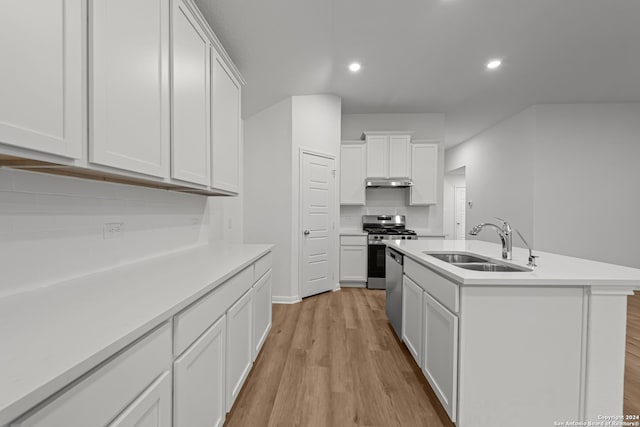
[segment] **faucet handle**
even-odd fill
[[[530,254],[528,260],[528,264],[526,265],[532,268],[537,267],[536,262],[536,258],[538,258],[538,256]]]
[[[497,217],[493,217],[496,219],[502,222],[503,224],[503,229],[504,229],[509,232],[511,232],[511,227],[509,223],[505,220],[501,218]]]

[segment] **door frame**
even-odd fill
[[[465,188],[465,200],[463,206],[465,207],[464,212],[465,210],[465,224],[463,224],[463,229],[466,230],[466,185],[454,185],[453,198],[453,223],[454,239],[456,239],[460,236],[457,235],[457,227],[456,223],[458,215],[457,200],[458,202],[457,190],[461,188]],[[463,235],[466,233],[463,231]]]
[[[339,290],[339,278],[337,274],[339,253],[337,236],[338,230],[335,225],[339,222],[339,196],[337,186],[339,175],[336,156],[334,155],[302,147],[299,147],[298,160],[298,188],[297,221],[296,228],[298,247],[297,246],[298,269],[297,275],[298,281],[298,290],[299,300],[304,299],[303,286],[303,273],[304,257],[302,256],[303,240],[302,222],[303,210],[303,200],[302,196],[303,188],[303,163],[304,155],[307,154],[332,160],[334,162],[333,187],[333,208],[331,214],[333,221],[333,228],[330,232],[331,268],[332,280],[336,281],[333,291]]]

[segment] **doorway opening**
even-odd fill
[[[447,236],[446,239],[450,239],[465,240],[466,230],[466,167],[459,168],[446,172],[444,178],[444,192],[443,196],[444,202],[443,210],[444,222],[444,232]]]

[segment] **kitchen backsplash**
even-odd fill
[[[210,223],[222,225],[221,212],[213,212],[213,205],[206,197],[118,184],[4,169],[0,169],[0,269],[2,276],[0,283],[0,296],[14,293],[126,264],[165,253],[205,244],[218,235],[211,230]],[[116,232],[105,239],[104,224],[121,224],[121,233]]]
[[[366,206],[356,206],[342,205],[340,209],[340,227],[343,229],[361,229],[362,225],[362,215],[388,214],[405,215],[407,223],[407,228],[438,233],[442,232],[441,218],[438,218],[437,208],[429,206],[409,206],[408,193],[409,189],[385,188],[371,188],[366,190]]]

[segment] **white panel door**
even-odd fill
[[[172,80],[173,84],[172,115],[173,122],[171,152],[172,177],[178,179],[207,186],[210,184],[210,158],[211,140],[210,136],[211,68],[211,46],[206,34],[198,22],[190,6],[182,0],[173,0],[172,43]]]
[[[225,393],[226,317],[222,316],[216,323],[207,329],[199,339],[174,362],[174,424],[181,427],[220,426],[224,423],[226,411],[225,400]]]
[[[340,203],[348,205],[365,205],[366,190],[365,181],[367,176],[366,171],[366,146],[362,144],[341,145],[340,172]]]
[[[454,189],[454,219],[455,235],[455,239],[465,240],[466,218],[466,188],[461,186],[456,186]]]
[[[456,421],[457,378],[458,342],[458,317],[452,313],[425,292],[423,309],[424,313],[424,347],[422,368],[426,377],[452,421]]]
[[[251,369],[253,360],[253,299],[252,290],[248,290],[227,312],[226,363],[226,406],[227,412],[230,410],[242,387]]]
[[[367,146],[366,150],[367,162],[366,167],[367,177],[372,178],[388,178],[389,168],[388,164],[389,156],[388,136],[372,135],[367,137]]]
[[[107,427],[172,427],[171,412],[171,375],[170,371],[166,371],[126,409],[112,422]]]
[[[272,325],[272,274],[270,270],[262,276],[254,286],[253,291],[254,317],[253,340],[253,360],[255,360],[266,340]]]
[[[305,297],[334,289],[335,285],[333,265],[335,251],[333,247],[332,236],[334,228],[334,214],[335,210],[334,193],[335,184],[334,167],[335,161],[329,158],[308,153],[302,153],[301,163],[301,209],[302,241],[301,245],[302,261],[302,296]]]
[[[235,193],[239,193],[240,126],[240,104],[241,88],[219,56],[215,55],[213,62],[212,73],[212,179],[211,185],[215,188]]]
[[[423,290],[419,286],[406,276],[403,276],[402,295],[402,339],[419,366],[421,366],[422,346],[422,310],[423,312],[422,298]]]
[[[19,1],[0,1],[0,142],[15,146],[76,159],[81,157],[83,139],[83,77],[85,68],[83,50],[83,24],[86,18],[82,0],[25,0]]]
[[[91,43],[90,80],[90,160],[95,163],[159,177],[167,177],[169,170],[170,111],[169,80],[169,0],[91,0],[90,5],[90,38]]]
[[[411,154],[410,145],[410,135],[395,135],[389,136],[389,178],[409,178],[411,174],[410,165]]]
[[[438,176],[438,144],[411,143],[411,177],[414,184],[410,190],[410,206],[437,204]]]

